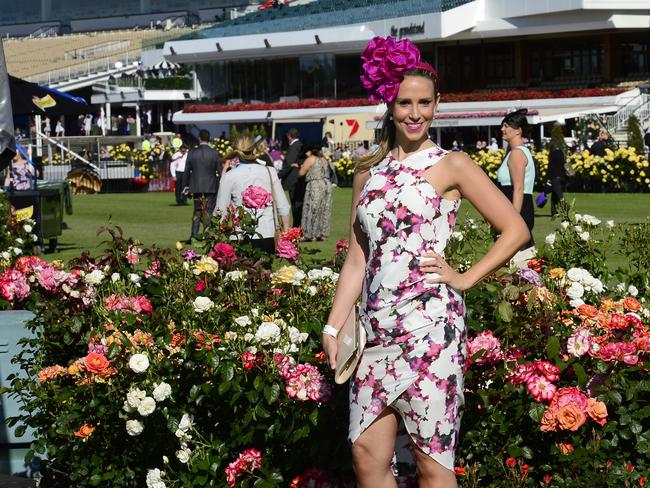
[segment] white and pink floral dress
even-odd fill
[[[360,196],[357,215],[369,241],[369,255],[366,269],[360,316],[368,335],[368,340],[357,370],[350,384],[350,417],[349,440],[353,443],[387,406],[400,414],[413,442],[425,453],[448,469],[453,469],[455,450],[459,435],[461,410],[464,403],[463,388],[463,368],[465,364],[465,310],[462,296],[446,285],[425,283],[426,275],[420,272],[418,258],[431,249],[442,255],[453,230],[461,200],[444,200],[421,174],[448,154],[439,147],[423,149],[399,162],[390,155],[372,169]]]

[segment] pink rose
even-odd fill
[[[562,388],[557,390],[554,397],[553,396],[552,406],[559,409],[567,405],[574,405],[583,412],[587,412],[588,402],[588,397],[577,388],[575,387],[569,387],[567,388]]]
[[[45,266],[38,274],[38,280],[41,287],[47,291],[52,292],[56,292],[59,287],[66,281],[67,277],[66,273],[55,268],[51,266]]]
[[[13,269],[6,269],[0,276],[0,294],[9,301],[20,300],[27,298],[30,293],[30,286],[25,276],[20,271]]]
[[[263,188],[258,186],[250,185],[242,193],[242,197],[243,205],[248,208],[257,209],[261,209],[266,207],[272,199],[272,195],[267,190]]]
[[[477,364],[493,364],[502,359],[503,359],[503,353],[501,349],[501,344],[498,338],[495,337],[491,331],[488,331],[480,333],[475,337],[467,341],[467,353],[470,363],[474,362]],[[477,353],[478,355],[473,361],[472,359]]]
[[[289,260],[293,261],[297,260],[299,256],[299,252],[297,248],[293,242],[285,239],[280,240],[276,246],[276,252],[278,256]]]
[[[225,264],[233,262],[236,260],[234,248],[230,244],[224,243],[216,243],[213,248],[209,255],[217,260],[220,264]]]

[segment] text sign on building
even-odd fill
[[[411,23],[410,25],[405,27],[401,27],[391,26],[390,31],[390,35],[399,39],[401,39],[406,36],[411,36],[425,33],[425,24],[423,21],[422,24],[415,24]]]

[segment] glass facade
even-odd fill
[[[624,76],[634,76],[640,74],[645,74],[650,73],[650,42],[629,42],[621,45],[622,55],[622,72]]]
[[[251,0],[193,0],[189,2],[185,0],[111,0],[103,2],[98,2],[90,8],[87,0],[22,0],[11,4],[11,9],[6,9],[0,12],[0,25],[46,22],[67,22],[78,19],[102,17],[117,17],[142,14],[178,11],[196,11],[200,9],[233,7],[251,4]]]

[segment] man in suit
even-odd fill
[[[283,189],[288,192],[290,196],[293,221],[294,226],[301,226],[302,209],[304,194],[304,186],[303,179],[299,177],[299,168],[303,158],[303,145],[299,138],[299,133],[298,129],[294,127],[287,130],[287,140],[289,145],[287,150],[279,176],[282,182]]]
[[[204,229],[208,227],[216,202],[216,195],[222,170],[222,163],[217,151],[209,147],[210,133],[203,128],[199,133],[199,145],[190,151],[186,160],[182,186],[184,195],[189,193],[193,194],[194,210],[192,219],[191,238],[200,238],[199,230],[202,221]]]

